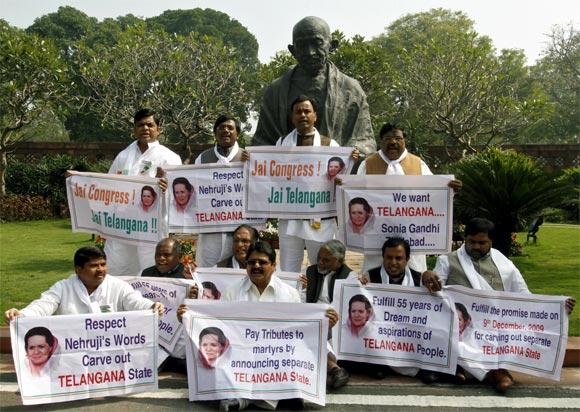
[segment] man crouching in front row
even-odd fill
[[[128,283],[107,274],[107,265],[105,253],[96,247],[82,247],[75,252],[74,259],[75,274],[57,282],[48,290],[42,293],[40,298],[32,302],[28,306],[21,310],[14,308],[5,311],[5,317],[8,323],[19,316],[42,316],[99,313],[152,309],[161,316],[164,312],[164,308],[162,304],[145,298]]]
[[[275,302],[300,303],[300,296],[297,290],[286,283],[274,274],[276,267],[276,253],[269,243],[258,241],[248,248],[246,264],[247,276],[230,287],[221,298],[222,301],[237,302]],[[252,400],[240,398],[220,400],[220,411],[227,411],[246,409],[251,403],[265,409],[276,409],[279,401],[273,400]],[[284,404],[285,409],[301,409],[303,405],[303,399],[287,399]],[[338,320],[338,314],[330,307],[326,312],[330,327],[334,326]],[[188,310],[186,305],[181,305],[177,311],[177,317],[181,322],[183,314]]]

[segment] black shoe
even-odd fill
[[[305,407],[304,399],[300,398],[292,398],[288,399],[280,400],[278,407],[279,410],[303,410]]]
[[[239,411],[240,409],[240,404],[238,400],[239,399],[233,398],[231,399],[224,399],[220,401],[219,408],[220,412]]]
[[[375,367],[373,368],[369,368],[368,373],[367,371],[368,375],[369,376],[375,379],[380,380],[384,379],[388,374],[387,368],[383,367]]]
[[[328,381],[328,385],[334,389],[340,388],[344,386],[348,383],[350,377],[346,369],[339,367],[335,367],[329,372]]]
[[[418,376],[421,381],[426,384],[431,384],[439,380],[440,378],[439,374],[433,371],[427,370],[420,370],[417,376]]]

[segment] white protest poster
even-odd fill
[[[325,405],[328,319],[325,315],[326,305],[270,302],[212,302],[196,300],[185,301],[190,309],[183,318],[186,334],[190,338],[186,346],[188,373],[189,399],[193,401],[232,398],[275,400],[291,398],[301,398],[321,405]]]
[[[283,281],[292,287],[298,290],[300,289],[299,279],[300,275],[300,273],[295,272],[279,271],[275,271],[276,275]]]
[[[337,186],[338,239],[342,241],[348,249],[363,252],[374,252],[380,254],[383,243],[387,238],[400,237],[408,241],[414,253],[441,254],[451,251],[453,213],[453,190],[446,185],[454,176],[441,175],[425,176],[405,176],[367,175],[365,176],[345,176],[342,180],[344,184]]]
[[[59,402],[98,397],[118,395],[157,390],[157,314],[150,310],[142,311],[39,317],[18,317],[10,325],[12,351],[23,404],[28,405]]]
[[[189,291],[194,282],[194,280],[156,277],[119,277],[128,283],[144,297],[149,299],[154,302],[159,302],[163,304],[165,309],[164,316],[159,318],[159,344],[171,353],[180,337],[183,325],[177,320],[176,313],[178,306],[183,303],[185,299],[189,298]]]
[[[66,180],[67,194],[73,232],[99,233],[106,238],[120,239],[129,243],[142,243],[155,244],[165,236],[165,224],[162,212],[165,199],[158,186],[156,179],[145,177],[131,177],[119,175],[70,171],[71,175]]]
[[[197,268],[194,277],[202,286],[201,293],[198,294],[198,299],[215,300],[220,300],[222,296],[228,288],[237,283],[242,279],[248,275],[245,269],[222,268]],[[276,275],[283,281],[298,290],[300,273],[288,272],[283,272],[275,271]]]
[[[370,283],[365,286],[343,280],[336,280],[332,305],[339,314],[341,320],[333,329],[333,347],[338,359],[387,365],[399,367],[414,367],[454,374],[457,363],[457,324],[452,301],[443,294],[430,294],[426,289],[422,288]]]
[[[250,153],[250,160],[245,163],[245,176],[247,190],[245,194],[245,216],[292,219],[302,219],[332,217],[336,215],[335,188],[334,180],[337,175],[341,177],[350,172],[354,163],[350,156],[353,148],[329,147],[279,147],[253,146],[245,149]]]
[[[565,307],[565,297],[478,290],[457,286],[445,287],[445,292],[454,300],[459,321],[459,365],[483,369],[494,369],[503,368],[559,381],[568,339],[568,317]]]
[[[260,229],[265,223],[265,219],[248,219],[243,216],[244,208],[244,195],[245,191],[244,166],[241,161],[228,164],[210,164],[175,166],[165,168],[168,180],[168,190],[169,196],[168,209],[169,233],[200,233],[231,232],[240,225],[246,223]]]
[[[198,295],[198,299],[209,300],[221,300],[221,296],[225,293],[227,289],[238,282],[247,275],[246,270],[244,269],[222,268],[197,268],[194,275],[197,281],[202,285],[203,289],[200,289]]]

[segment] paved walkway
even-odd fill
[[[327,409],[334,411],[382,411],[389,405],[389,411],[413,411],[419,408],[429,408],[429,412],[438,411],[474,409],[479,411],[496,410],[503,408],[526,410],[580,410],[580,368],[564,368],[559,382],[513,373],[516,383],[506,395],[499,395],[489,387],[475,382],[461,386],[445,383],[426,385],[415,379],[399,376],[388,376],[382,380],[377,380],[364,376],[354,375],[345,387],[327,394]],[[2,411],[82,409],[92,411],[110,411],[181,410],[217,411],[217,402],[197,402],[192,404],[188,401],[186,376],[178,373],[161,373],[159,377],[159,390],[122,397],[101,398],[33,407],[22,407],[11,355],[1,354],[0,359],[0,404]],[[307,410],[322,410],[322,406],[307,404]]]

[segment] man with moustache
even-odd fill
[[[235,302],[275,302],[300,303],[300,296],[297,290],[286,283],[275,274],[276,268],[276,253],[269,243],[257,240],[248,250],[248,256],[246,270],[247,276],[228,288],[222,297],[222,301]],[[224,399],[220,401],[220,411],[242,410],[253,404],[268,409],[275,409],[278,404],[278,400],[252,400],[240,398]],[[338,320],[338,314],[330,307],[326,312],[330,327],[334,326]],[[286,400],[288,408],[303,406],[303,401],[300,399]],[[184,313],[188,310],[186,305],[182,305],[178,308],[177,315],[180,322]]]
[[[419,157],[407,152],[405,140],[406,136],[404,129],[393,124],[385,123],[380,130],[381,146],[379,151],[367,157],[360,165],[356,175],[433,175],[429,168]],[[411,254],[409,261],[409,266],[416,271],[421,273],[427,270],[426,259],[426,255]],[[365,253],[363,267],[363,272],[381,264],[382,258],[380,255],[372,253]],[[462,183],[458,180],[451,180],[448,185],[456,191],[460,190]]]
[[[246,269],[246,264],[247,254],[249,247],[259,239],[259,234],[257,230],[251,226],[246,224],[242,224],[236,228],[232,234],[233,239],[232,250],[233,255],[224,259],[216,264],[217,268],[223,268]]]
[[[408,264],[411,253],[411,249],[409,244],[405,239],[394,237],[386,240],[382,247],[382,254],[383,260],[382,265],[371,269],[361,277],[361,283],[366,284],[369,282],[410,287],[421,287],[421,273],[410,268]],[[432,372],[413,367],[383,367],[379,365],[374,365],[370,370],[375,378],[384,378],[389,368],[400,374],[413,377],[418,376],[426,383],[434,382],[437,378],[436,374]]]
[[[280,219],[278,228],[280,241],[280,262],[282,271],[300,272],[304,255],[304,249],[307,249],[310,262],[314,263],[314,257],[318,255],[318,251],[322,243],[333,238],[337,229],[335,217],[309,220],[299,219]],[[295,128],[292,132],[285,136],[280,137],[276,143],[276,147],[285,147],[308,146],[318,147],[322,146],[339,147],[339,145],[335,140],[320,134],[315,126],[317,119],[317,105],[315,101],[306,95],[300,95],[294,99],[290,106],[291,112],[290,118]],[[359,151],[355,148],[350,156],[354,159],[358,159]]]
[[[186,268],[181,262],[181,245],[176,239],[170,238],[163,238],[157,245],[155,251],[155,265],[148,268],[142,272],[141,276],[146,277],[168,278],[181,279],[192,279],[192,273],[195,269],[195,266],[190,266]],[[163,364],[162,368],[166,370],[174,370],[182,373],[186,373],[185,354],[185,338],[180,335],[172,353],[167,352],[164,348],[160,347],[160,351],[168,353],[169,357]]]
[[[491,248],[496,226],[489,220],[482,218],[472,218],[465,227],[465,242],[459,249],[446,255],[439,256],[434,270],[423,273],[422,280],[425,286],[432,292],[436,292],[442,289],[442,285],[457,285],[480,290],[493,290],[529,294],[530,292],[524,279],[520,272],[514,264],[498,250]],[[489,370],[469,367],[462,364],[462,368],[481,381],[485,379],[493,385],[498,392],[505,393],[514,383],[514,379],[506,369]],[[574,298],[567,298],[566,303],[566,309],[568,313],[572,312],[576,302]]]
[[[187,278],[191,278],[191,272],[188,277],[184,274],[185,270],[184,265],[180,262],[181,254],[181,246],[177,240],[170,238],[163,238],[157,245],[155,251],[155,265],[145,269],[140,275],[144,277],[155,277],[176,278],[180,279]]]
[[[214,147],[206,150],[199,155],[195,161],[196,165],[210,163],[225,164],[241,161],[244,150],[240,148],[237,141],[241,132],[241,124],[236,118],[226,115],[222,115],[217,118],[214,124],[213,130],[216,143]],[[230,233],[222,232],[216,233],[200,233],[198,237],[198,241],[196,249],[196,262],[199,267],[211,267],[228,255],[232,247],[232,237]]]
[[[136,140],[116,156],[109,170],[108,174],[119,174],[131,176],[142,176],[162,178],[158,183],[164,192],[167,187],[167,181],[163,177],[165,174],[162,168],[167,165],[182,165],[181,158],[175,153],[159,143],[158,138],[161,132],[161,121],[157,113],[150,109],[144,108],[137,111],[134,116],[134,133]],[[134,245],[117,239],[107,239],[104,251],[107,256],[110,274],[114,276],[134,276],[153,264],[154,246],[147,244]]]

